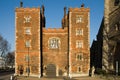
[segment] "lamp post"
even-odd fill
[[[28,76],[29,77],[30,70],[29,65],[29,58],[30,60],[29,55],[29,46],[28,49],[28,66],[27,70]]]
[[[28,60],[27,58],[28,62],[28,65],[27,70],[28,76],[29,78],[30,70],[30,64],[29,66],[30,60],[29,54],[30,42],[28,41],[26,41],[26,46],[28,49],[28,58],[27,56]]]

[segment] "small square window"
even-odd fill
[[[31,46],[30,41],[26,41],[25,44],[26,47],[30,47]]]
[[[28,55],[25,55],[25,60],[27,63],[30,59]]]
[[[76,35],[83,35],[83,29],[76,29]]]
[[[83,42],[81,41],[76,41],[76,48],[83,48]]]
[[[76,23],[80,23],[83,22],[83,16],[81,15],[76,15]]]
[[[24,16],[25,21],[23,22],[25,23],[29,23],[31,19],[31,16]]]
[[[78,61],[82,61],[83,59],[83,54],[81,53],[79,54],[77,54],[76,58]]]
[[[26,27],[28,28],[25,29],[25,34],[30,35],[31,33],[31,28]]]
[[[57,38],[53,38],[49,39],[48,43],[49,41],[49,48],[52,49],[58,49],[60,46],[60,40]]]
[[[80,66],[78,66],[77,72],[82,72],[82,67]]]

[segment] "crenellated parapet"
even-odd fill
[[[23,12],[30,11],[28,12],[33,11],[40,11],[40,7],[35,7],[31,8],[27,7],[26,8],[20,7],[22,8],[16,8],[15,11],[18,12]]]
[[[69,28],[63,28],[65,29],[61,28],[46,28],[48,29],[44,28],[43,29],[43,34],[46,33],[67,33],[68,29]]]
[[[69,8],[70,13],[71,12],[75,12],[79,11],[84,12],[89,12],[91,10],[89,8],[79,7],[81,8],[75,7],[77,8]]]

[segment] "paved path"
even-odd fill
[[[86,76],[88,77],[84,77],[74,78],[70,79],[65,77],[53,78],[46,78],[42,77],[42,78],[28,77],[17,77],[17,80],[120,80],[120,79],[119,75],[118,77],[114,76],[106,76],[108,77],[104,76],[100,76],[90,77]]]
[[[5,73],[0,73],[0,80],[9,80],[10,78],[11,75],[12,77],[13,73],[14,72],[3,72]]]
[[[97,77],[85,77],[73,78],[71,79],[62,77],[60,78],[41,78],[29,77],[18,77],[17,80],[103,80],[105,79],[101,79]]]
[[[80,78],[75,78],[73,79],[80,80],[105,80],[98,77],[78,77]]]

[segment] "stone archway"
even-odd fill
[[[46,73],[47,77],[56,77],[56,66],[53,64],[48,64],[46,68]]]
[[[118,70],[118,74],[120,74],[120,42],[117,42],[117,43],[114,55],[114,67],[115,71]],[[116,69],[117,68],[119,69]]]

